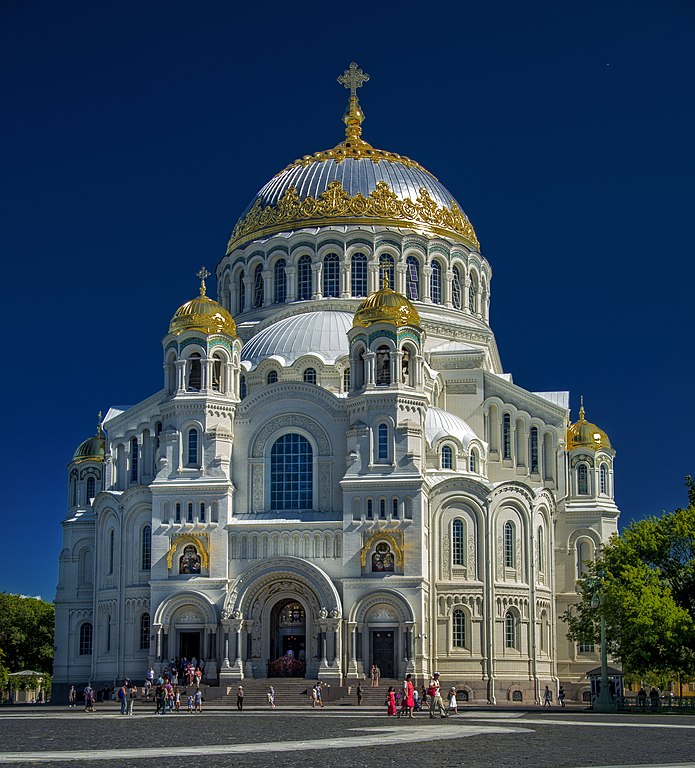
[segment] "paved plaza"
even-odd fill
[[[637,766],[695,768],[695,716],[639,714],[603,715],[568,709],[503,710],[494,708],[469,710],[446,719],[431,720],[426,713],[417,713],[414,720],[387,718],[382,711],[343,707],[320,710],[283,708],[244,711],[212,709],[201,714],[155,715],[144,705],[131,717],[120,716],[116,707],[108,704],[94,713],[60,707],[1,709],[0,714],[0,766],[103,766],[143,768],[154,763],[172,768],[187,766],[208,766],[218,768],[241,765],[245,768],[318,765],[339,768],[402,766],[492,766],[496,768],[543,767]]]

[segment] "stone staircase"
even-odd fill
[[[245,679],[241,681],[244,692],[244,707],[255,707],[259,706],[268,707],[267,694],[268,685],[272,685],[275,691],[275,702],[278,707],[292,706],[301,707],[310,705],[310,699],[309,695],[311,688],[315,681],[310,679],[298,678],[270,678],[268,679]],[[236,708],[237,697],[236,693],[239,682],[228,686],[228,693],[211,702],[218,705]]]

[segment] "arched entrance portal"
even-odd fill
[[[298,601],[291,599],[284,599],[277,602],[273,607],[270,614],[270,639],[268,673],[268,677],[304,677],[306,672],[306,616],[304,606]]]

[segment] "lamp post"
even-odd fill
[[[616,711],[616,705],[610,693],[609,687],[607,653],[606,626],[605,618],[602,614],[600,617],[600,643],[601,665],[601,682],[599,695],[597,700],[593,706],[594,711],[601,712],[612,712]],[[593,593],[591,603],[591,608],[596,609],[601,605],[602,599],[600,578],[597,578],[589,580],[589,587]]]

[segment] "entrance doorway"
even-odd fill
[[[271,632],[269,653],[268,676],[296,677],[304,676],[306,669],[306,617],[303,605],[295,600],[288,599],[278,602],[273,608],[271,614]]]
[[[194,657],[199,661],[201,657],[201,631],[179,631],[179,659],[187,658],[189,661]]]
[[[394,630],[371,630],[372,664],[376,664],[379,668],[381,672],[381,676],[385,678],[392,678],[395,676],[394,651]]]

